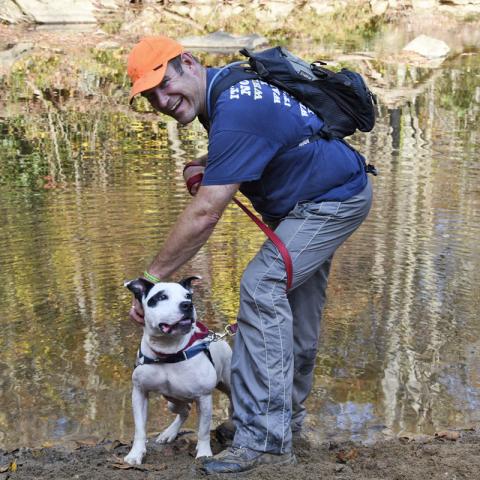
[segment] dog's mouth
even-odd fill
[[[173,324],[160,323],[159,328],[162,333],[167,335],[172,334],[185,334],[189,332],[194,321],[193,318],[187,317],[189,318],[183,318],[179,321]]]

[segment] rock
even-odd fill
[[[0,21],[12,24],[22,22],[28,20],[28,18],[13,0],[2,0],[0,3]]]
[[[275,22],[287,18],[288,16],[296,6],[294,2],[290,1],[269,1],[262,4],[255,11],[255,15],[258,20],[264,22]]]
[[[383,15],[387,10],[390,3],[386,0],[370,0],[370,6],[373,14],[379,16]]]
[[[437,5],[438,4],[437,0],[411,0],[413,10],[423,10],[434,9]]]
[[[404,47],[403,51],[409,52],[413,52],[424,57],[428,59],[436,59],[447,56],[450,50],[449,46],[443,41],[424,35],[420,35]]]
[[[28,15],[32,17],[36,23],[44,24],[87,23],[96,23],[96,19],[94,15],[95,8],[90,0],[69,0],[66,5],[65,0],[15,0],[16,4]]]
[[[100,42],[100,43],[96,45],[96,48],[100,50],[108,50],[117,49],[121,47],[121,45],[117,42],[108,40],[106,41]]]
[[[222,31],[218,31],[205,36],[197,37],[195,36],[182,38],[180,41],[185,48],[193,48],[220,51],[226,51],[234,49],[247,48],[254,49],[267,44],[268,42],[266,38],[257,34],[254,34],[242,36],[235,36]]]
[[[140,36],[149,35],[154,34],[154,28],[162,18],[156,7],[152,6],[145,6],[138,15],[132,15],[132,13],[127,11],[127,14],[119,32]]]
[[[22,57],[34,47],[31,43],[18,43],[10,49],[0,52],[0,75],[6,73],[10,70],[17,60],[18,60]]]
[[[335,7],[333,3],[329,1],[321,0],[319,1],[312,1],[307,3],[307,5],[310,9],[314,11],[314,13],[318,15],[322,15],[334,12],[335,11]]]

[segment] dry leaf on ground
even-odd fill
[[[337,462],[342,463],[346,463],[349,461],[355,460],[358,456],[358,450],[354,448],[348,451],[342,450],[338,451],[336,455]]]
[[[457,431],[443,431],[435,433],[435,438],[444,439],[454,441],[458,440],[460,437],[460,433]]]

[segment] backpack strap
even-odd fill
[[[255,72],[247,67],[244,61],[237,61],[239,62],[234,62],[223,67],[216,73],[209,85],[207,92],[207,96],[206,100],[207,106],[208,119],[211,118],[216,102],[221,93],[242,80],[258,79],[261,77]]]

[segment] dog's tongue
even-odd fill
[[[184,319],[183,319],[176,323],[172,325],[166,324],[161,324],[160,329],[161,327],[162,332],[166,334],[170,333],[172,330],[178,327],[188,326],[192,324],[192,320],[188,318]]]
[[[173,326],[171,326],[167,324],[161,324],[161,329],[163,333],[169,333],[172,327]]]

